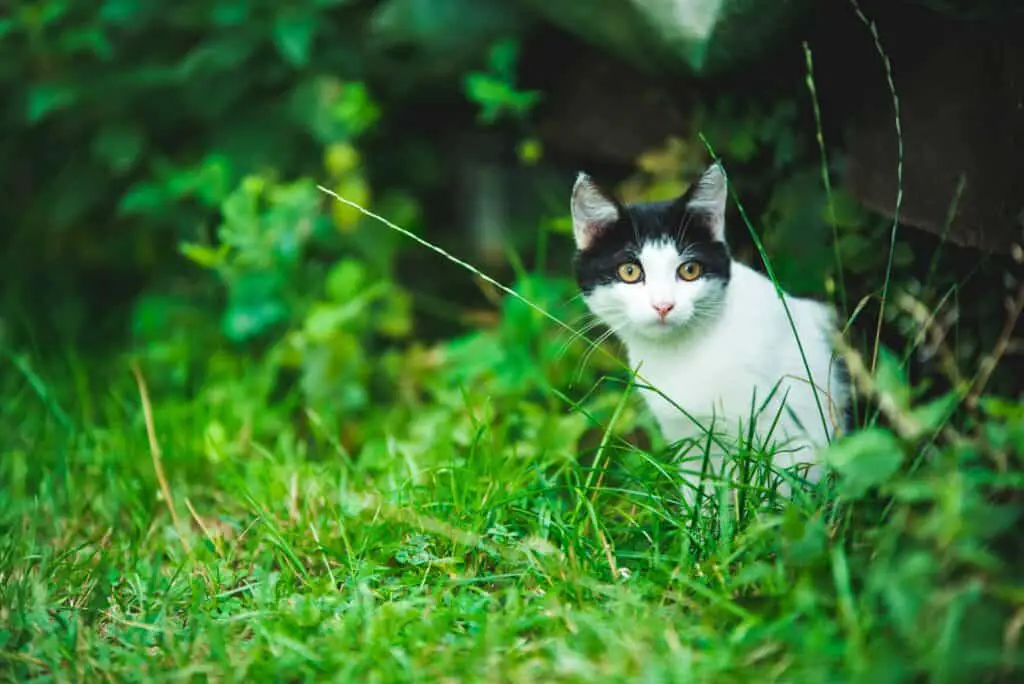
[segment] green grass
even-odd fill
[[[148,439],[144,402],[127,363],[91,368],[76,359],[35,368],[30,357],[5,360],[0,473],[0,676],[7,680],[368,681],[727,681],[1012,681],[1021,660],[1017,645],[1024,612],[1020,543],[1013,532],[1021,513],[1024,407],[986,399],[977,413],[959,415],[955,427],[932,405],[918,407],[891,364],[867,383],[912,425],[932,426],[941,434],[931,441],[877,428],[836,444],[837,484],[774,507],[755,482],[735,507],[714,500],[697,516],[679,503],[679,475],[654,433],[654,448],[637,447],[636,435],[651,426],[624,382],[597,381],[615,368],[594,360],[575,385],[586,348],[554,332],[537,312],[512,302],[499,329],[444,345],[415,388],[376,403],[359,420],[367,427],[354,445],[340,425],[312,412],[303,421],[259,395],[260,371],[212,354],[204,380],[190,393],[160,379],[156,362],[147,366],[156,452]],[[754,452],[736,456],[739,464],[764,458]]]

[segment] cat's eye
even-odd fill
[[[643,275],[643,271],[640,265],[635,262],[625,262],[620,264],[617,270],[617,274],[620,279],[627,283],[635,283],[639,281]]]
[[[678,270],[678,274],[681,279],[685,281],[691,281],[695,280],[701,276],[703,272],[703,268],[701,263],[697,261],[687,261],[679,266]]]

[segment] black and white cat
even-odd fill
[[[579,174],[572,192],[571,208],[577,252],[574,262],[576,278],[588,308],[626,345],[631,365],[645,381],[661,391],[641,390],[667,441],[691,440],[702,454],[711,428],[717,441],[708,451],[713,472],[720,473],[724,454],[748,436],[753,418],[755,446],[766,447],[776,469],[807,464],[806,479],[816,483],[823,471],[815,455],[844,424],[849,391],[834,357],[830,337],[835,322],[832,310],[822,303],[786,295],[792,326],[771,280],[732,258],[725,236],[727,181],[723,170],[715,163],[681,197],[669,201],[623,205],[601,189],[585,174]],[[820,402],[819,410],[794,334],[798,333]],[[686,498],[692,502],[695,489],[687,487]],[[687,478],[696,487],[698,473]],[[688,471],[699,473],[699,461]]]

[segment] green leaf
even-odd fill
[[[289,310],[282,296],[282,281],[276,273],[265,271],[244,272],[228,282],[229,290],[229,304],[222,320],[222,330],[229,339],[235,342],[245,341],[267,332],[274,326],[288,319]]]
[[[901,467],[904,457],[903,447],[894,434],[882,428],[870,428],[853,434],[830,446],[824,453],[825,462],[839,474],[839,493],[853,499],[862,498],[868,490],[889,480]]]
[[[855,229],[865,225],[869,215],[854,197],[840,188],[832,188],[831,207],[827,202],[823,207],[822,220],[830,223],[834,220],[837,227],[842,228]]]
[[[218,206],[229,194],[233,188],[235,180],[232,160],[219,153],[211,153],[204,158],[201,165],[197,171],[197,180],[196,195],[211,207]]]
[[[896,246],[893,256],[893,262],[895,266],[906,266],[910,264],[914,261],[914,253],[910,246],[904,242],[900,242]]]
[[[175,71],[178,79],[183,85],[194,86],[185,92],[197,96],[198,101],[219,100],[221,93],[212,92],[207,88],[197,88],[195,84],[209,78],[212,74],[228,72],[244,68],[246,62],[259,46],[250,34],[242,32],[221,32],[187,52],[177,66]]]
[[[366,268],[361,262],[351,259],[345,259],[332,267],[327,276],[325,287],[327,295],[330,299],[336,302],[345,302],[357,296],[361,290],[365,288],[369,275]]]
[[[982,425],[987,439],[992,446],[998,449],[1011,449],[1024,454],[1024,402],[994,397],[984,397],[979,400],[987,418]]]
[[[949,392],[931,402],[915,407],[911,413],[912,417],[917,421],[923,430],[932,431],[944,424],[952,415],[958,404],[959,398],[956,392]]]
[[[519,58],[519,47],[517,41],[510,39],[504,39],[496,43],[492,48],[489,55],[489,64],[492,71],[507,82],[512,82],[515,77],[516,66]]]
[[[196,243],[189,243],[185,242],[180,244],[179,249],[186,258],[200,266],[206,268],[215,268],[223,264],[225,256],[229,248],[228,245],[222,245],[216,249],[208,245]]]
[[[250,20],[254,3],[248,0],[217,0],[212,9],[212,19],[214,25],[223,27],[234,26],[241,26]]]
[[[233,342],[242,342],[253,338],[267,331],[276,324],[285,320],[287,316],[287,309],[281,302],[269,300],[260,302],[233,303],[226,311],[222,323],[222,329],[225,335]]]
[[[878,390],[883,394],[891,397],[897,409],[908,410],[911,402],[911,390],[903,367],[899,359],[887,348],[883,346],[879,350],[878,365],[876,370],[875,381]]]
[[[385,335],[398,338],[408,335],[412,329],[412,320],[411,316],[412,304],[410,294],[394,288],[383,301],[384,307],[379,311],[376,321],[377,328]]]
[[[844,269],[859,273],[869,269],[876,263],[877,253],[876,243],[860,232],[847,231],[840,234],[838,247],[840,252]]]
[[[499,36],[513,34],[522,25],[523,13],[518,3],[504,0],[384,0],[375,12],[371,28],[381,44],[391,45],[400,44],[419,47],[428,52],[446,51],[450,54],[465,54],[485,45]],[[499,66],[510,57],[508,47],[502,47],[494,57]]]
[[[781,541],[786,563],[792,566],[808,566],[822,557],[826,553],[828,545],[828,537],[824,523],[820,517],[808,518],[796,509],[788,509],[785,513],[780,531],[782,535]]]
[[[102,21],[114,24],[126,25],[138,21],[148,10],[145,3],[140,0],[106,0],[100,4],[99,17]]]
[[[381,110],[365,86],[357,82],[344,82],[332,76],[317,76],[300,82],[292,92],[289,105],[294,120],[303,126],[321,142],[327,145],[348,141],[371,128],[380,118]]]
[[[274,325],[282,322],[289,311],[279,302],[264,302],[247,306],[231,306],[224,313],[222,328],[226,337],[233,342],[245,342],[267,331]]]
[[[826,277],[834,268],[834,259],[831,228],[821,220],[821,212],[825,199],[819,170],[812,165],[802,168],[791,175],[776,182],[762,221],[768,226],[764,234],[764,242],[781,285],[789,292],[806,295],[823,293]],[[757,142],[754,147],[761,148]]]
[[[153,214],[165,207],[169,200],[167,193],[164,187],[152,181],[140,181],[129,188],[126,193],[122,196],[118,206],[118,213],[122,215],[144,215]]]
[[[485,123],[493,123],[505,110],[515,116],[521,116],[527,113],[540,99],[540,93],[533,91],[519,91],[506,81],[488,74],[472,73],[465,77],[465,89],[467,97],[481,106],[481,120]]]
[[[324,303],[315,303],[310,309],[305,319],[303,330],[308,337],[317,342],[322,342],[328,339],[343,319],[347,312],[338,306]]]
[[[51,113],[70,106],[76,98],[76,91],[74,87],[69,85],[56,83],[42,83],[44,84],[29,86],[26,109],[26,117],[29,122],[35,123],[43,119]]]
[[[110,62],[114,56],[114,47],[104,30],[98,27],[86,27],[78,29],[65,31],[57,42],[58,47],[61,52],[69,56],[84,52],[83,57],[97,57],[104,62]]]
[[[119,174],[129,170],[134,166],[143,150],[143,137],[141,131],[131,125],[107,125],[92,139],[92,151],[94,155],[104,161],[114,173]]]
[[[315,15],[291,9],[285,9],[275,17],[273,29],[273,38],[276,46],[283,58],[295,67],[303,67],[308,64],[318,19]]]
[[[351,136],[359,136],[373,126],[380,117],[381,111],[364,84],[359,82],[349,82],[344,84],[334,111],[339,121],[343,123]]]

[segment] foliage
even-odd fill
[[[84,248],[99,265],[132,264],[150,268],[168,236],[190,238],[241,178],[269,164],[286,172],[308,167],[319,146],[348,139],[353,118],[345,115],[365,97],[358,84],[347,84],[347,79],[358,78],[358,22],[345,21],[338,13],[357,11],[344,1],[326,0],[289,6],[258,0],[178,3],[171,9],[149,2],[108,2],[89,5],[50,0],[17,6],[5,23],[0,49],[2,109],[10,134],[4,158],[22,157],[24,164],[4,166],[4,186],[32,189],[5,207],[5,222],[17,234],[41,233],[36,239],[53,258]],[[97,250],[95,221],[111,221],[112,230]],[[54,153],[33,156],[29,151],[47,149],[46,140]],[[24,259],[25,251],[7,255]]]
[[[504,112],[513,117],[525,117],[541,98],[537,91],[521,91],[515,87],[515,69],[519,51],[518,43],[507,39],[494,44],[489,52],[488,72],[470,72],[465,78],[465,89],[467,97],[481,106],[480,117],[481,121],[488,124],[495,122]]]
[[[713,499],[696,521],[681,508],[678,475],[663,447],[641,448],[630,435],[649,429],[634,397],[615,391],[589,391],[603,374],[609,390],[626,377],[598,353],[582,367],[587,351],[519,301],[505,301],[500,326],[436,346],[362,358],[365,372],[345,376],[368,394],[378,371],[398,390],[356,419],[332,426],[311,410],[303,427],[251,395],[259,368],[212,356],[197,401],[168,389],[154,395],[154,435],[161,446],[172,501],[159,497],[137,391],[120,367],[111,383],[96,385],[99,370],[37,369],[21,357],[3,374],[5,411],[24,417],[1,432],[0,658],[10,678],[83,676],[221,678],[232,680],[332,678],[390,681],[497,678],[510,681],[675,680],[866,681],[975,681],[1016,672],[1021,568],[1015,531],[1021,520],[1024,404],[989,398],[953,428],[941,412],[921,410],[894,357],[869,381],[903,417],[917,417],[929,430],[911,434],[880,426],[837,442],[827,455],[838,476],[836,492],[818,491],[779,507],[751,488],[739,508],[721,508]],[[564,306],[567,284],[531,275],[517,287],[562,318],[580,310]],[[334,325],[335,308],[321,327],[310,312],[300,329],[330,350],[363,324]],[[334,265],[327,292],[359,287],[357,261]],[[350,421],[366,430],[356,444],[344,434]]]
[[[384,0],[379,2],[369,25],[375,42],[382,48],[382,67],[400,70],[410,82],[443,85],[475,66],[486,49],[496,41],[505,42],[523,32],[530,20],[518,3],[501,0]],[[391,61],[388,57],[389,51],[413,58]],[[397,80],[394,73],[389,73],[389,81]],[[401,87],[391,83],[389,87]]]

